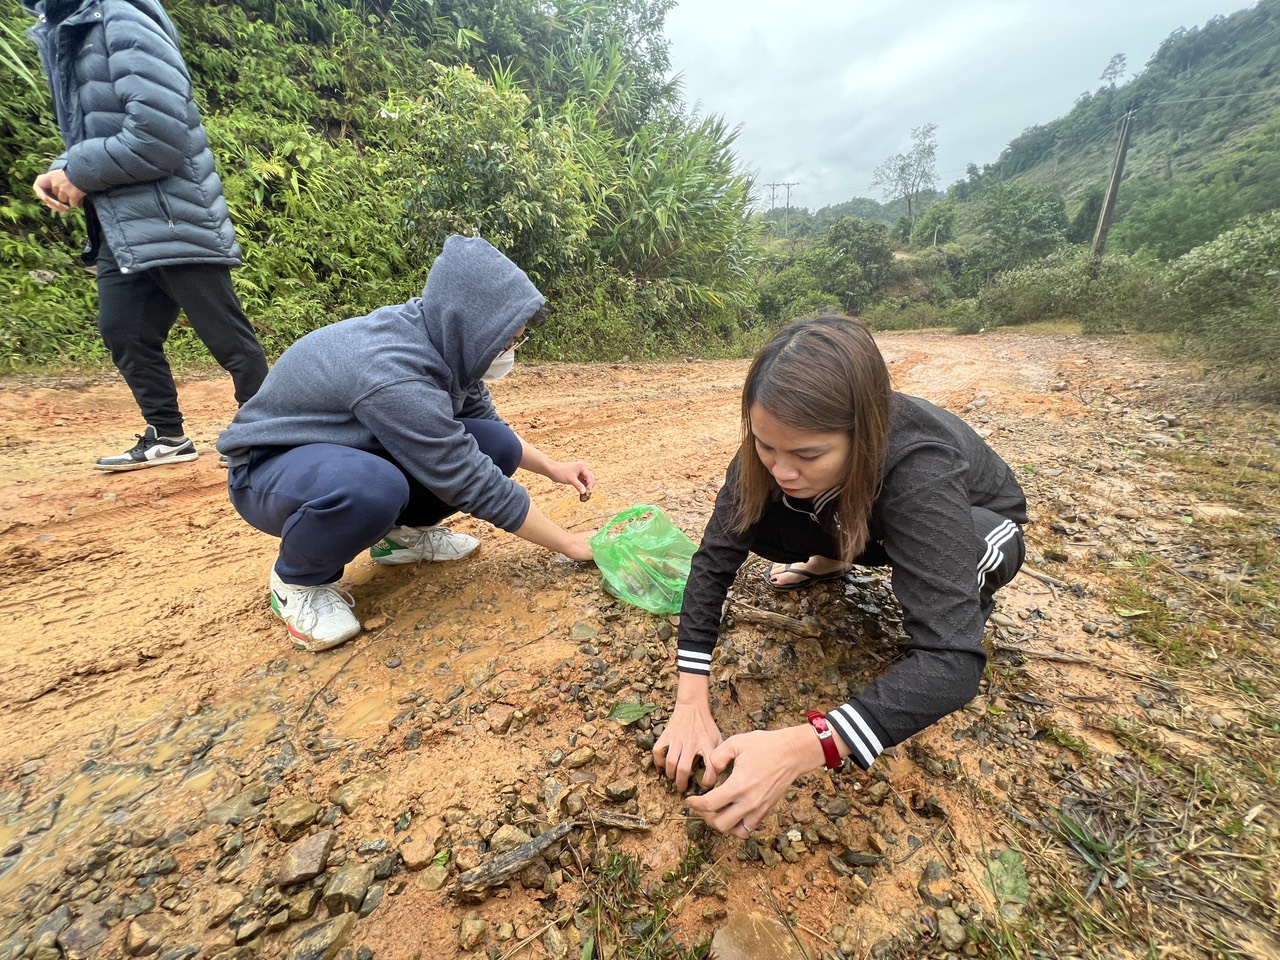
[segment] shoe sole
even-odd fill
[[[452,557],[423,557],[405,556],[400,553],[395,553],[384,556],[371,556],[372,561],[377,564],[390,566],[399,565],[410,565],[422,563],[433,563],[450,562],[463,559],[475,553],[478,548],[478,546],[464,554]]]
[[[147,468],[192,461],[198,459],[199,453],[195,453],[175,455],[161,459],[125,464],[110,464],[96,463],[94,468],[106,472],[128,472]]]

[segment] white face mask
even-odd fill
[[[498,355],[482,376],[482,380],[488,382],[496,381],[508,375],[514,367],[516,350],[513,348]]]

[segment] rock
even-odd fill
[[[374,869],[372,865],[362,864],[352,864],[344,867],[334,872],[325,887],[322,899],[331,916],[335,916],[342,913],[358,910],[364,899],[374,878]]]
[[[354,808],[358,806],[372,796],[382,791],[386,782],[384,776],[373,774],[365,774],[357,777],[332,792],[329,798],[331,802],[339,806],[346,813],[350,814]]]
[[[551,960],[564,960],[569,952],[569,945],[565,936],[558,926],[551,924],[543,934],[542,942]]]
[[[206,819],[209,823],[238,825],[258,814],[260,805],[267,800],[270,790],[265,784],[259,784],[228,801],[209,809],[206,814]]]
[[[776,918],[754,911],[731,914],[723,925],[713,935],[710,954],[720,960],[803,960],[803,956],[796,943],[794,935]]]
[[[494,834],[489,843],[489,849],[491,853],[498,854],[505,853],[531,841],[532,837],[524,831],[513,825],[502,825]]]
[[[323,831],[300,840],[291,847],[276,868],[276,881],[280,886],[285,887],[314,878],[324,871],[331,850],[335,841],[336,834],[332,831]]]
[[[447,866],[436,864],[423,870],[417,883],[420,887],[428,891],[436,891],[442,889],[447,882],[449,873]]]
[[[135,918],[130,924],[125,939],[125,953],[130,956],[151,956],[167,945],[167,941],[172,927],[171,921],[165,916],[158,914],[147,914]]]
[[[416,831],[402,841],[398,849],[402,860],[407,868],[414,871],[422,869],[432,863],[436,852],[434,840],[426,835],[424,831]]]
[[[356,924],[357,919],[355,913],[346,913],[326,923],[309,928],[293,941],[287,956],[289,960],[333,960],[348,941]]]
[[[177,870],[177,861],[171,854],[165,854],[160,856],[149,858],[133,868],[131,872],[132,877],[165,876]]]
[[[636,796],[638,788],[634,781],[624,779],[611,782],[605,786],[606,797],[613,802],[623,802],[632,799]]]
[[[891,792],[891,787],[886,781],[877,781],[867,789],[866,794],[868,802],[877,805],[882,804]]]
[[[384,898],[385,894],[385,887],[381,884],[375,884],[370,887],[364,899],[361,904],[359,912],[360,917],[367,917],[380,905]]]
[[[234,888],[219,885],[215,890],[209,903],[209,911],[206,929],[211,929],[225,922],[237,908],[241,906],[245,901],[244,895]]]
[[[316,887],[309,887],[292,897],[288,902],[288,918],[290,923],[309,918],[313,915],[321,897],[321,890]]]
[[[186,944],[164,950],[163,952],[159,954],[157,960],[194,960],[199,954],[201,950],[201,944]]]
[[[577,769],[593,761],[596,757],[596,753],[592,747],[585,746],[575,750],[564,758],[564,765],[571,769]]]
[[[950,902],[947,892],[950,888],[950,873],[942,864],[935,860],[931,860],[927,864],[917,885],[917,889],[922,899],[926,904],[935,908],[942,908],[948,906]]]
[[[486,708],[485,716],[494,732],[498,734],[506,734],[510,728],[516,709],[502,704],[493,704]]]
[[[81,960],[92,955],[110,932],[105,923],[112,911],[112,905],[108,901],[87,908],[82,915],[56,936],[56,940],[68,960]]]
[[[943,907],[938,910],[937,916],[939,937],[944,947],[948,950],[954,951],[962,949],[967,940],[967,935],[963,925],[955,911],[948,907]]]
[[[458,941],[461,948],[465,950],[470,950],[480,945],[486,939],[489,929],[488,923],[475,915],[470,915],[461,922],[458,934]]]
[[[291,841],[302,833],[322,812],[321,806],[304,797],[291,797],[271,814],[271,824],[278,838],[284,841]]]

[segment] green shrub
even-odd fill
[[[1185,349],[1192,354],[1246,371],[1261,370],[1267,375],[1280,359],[1280,210],[1250,220],[1182,256],[1168,267],[1164,275],[1165,289],[1159,328],[1177,333]]]
[[[1077,319],[1087,333],[1120,332],[1146,328],[1159,302],[1159,283],[1155,269],[1143,261],[1120,255],[1107,256],[1095,261],[1086,250],[1077,248],[1057,252],[1037,262],[1000,274],[980,292],[979,301],[983,312],[988,315],[993,325],[1016,325],[1060,319]]]

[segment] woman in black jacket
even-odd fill
[[[747,375],[742,398],[743,439],[692,563],[677,639],[679,680],[675,708],[653,751],[658,766],[684,791],[697,756],[705,760],[704,786],[716,788],[687,802],[715,828],[745,838],[797,777],[824,766],[836,768],[847,758],[866,770],[880,753],[962,706],[975,696],[985,663],[981,637],[998,589],[1012,579],[1024,560],[1025,496],[1006,463],[961,419],[922,400],[892,391],[884,360],[866,327],[845,317],[827,316],[786,326],[756,357]],[[781,730],[747,732],[723,740],[711,713],[708,692],[710,666],[726,592],[751,550],[774,562],[767,580],[783,591],[842,576],[851,564],[889,566],[909,639],[905,656],[848,701]],[[734,772],[721,784],[718,779],[731,762]]]

